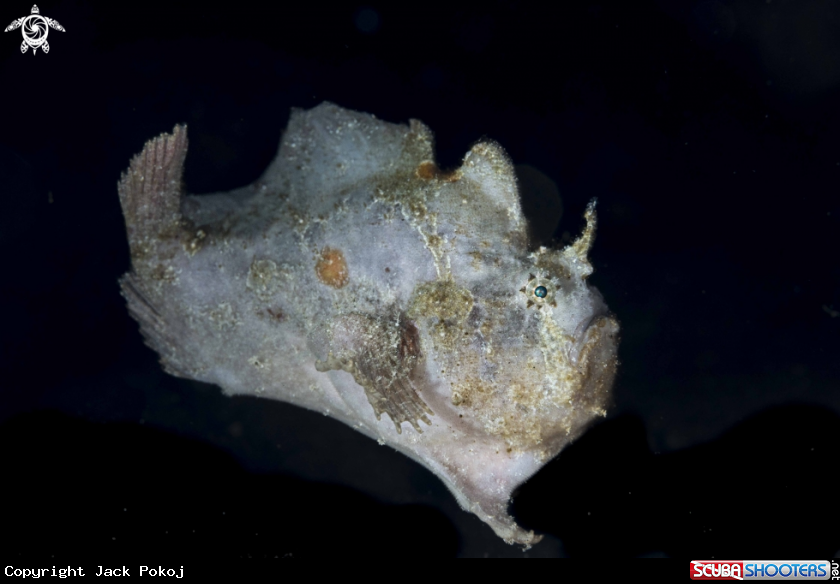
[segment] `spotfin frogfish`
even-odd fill
[[[588,257],[597,225],[594,201],[587,206],[582,234],[563,248],[538,247],[530,241],[512,161],[498,143],[483,139],[470,148],[458,169],[442,171],[434,161],[432,132],[422,123],[394,124],[326,102],[309,110],[293,110],[275,159],[256,183],[224,193],[196,196],[186,195],[181,181],[188,144],[184,125],[149,141],[119,180],[118,189],[130,244],[131,268],[120,280],[122,292],[143,336],[169,374],[218,385],[226,395],[249,395],[282,401],[327,414],[424,465],[445,483],[464,510],[474,513],[507,542],[530,546],[541,537],[519,526],[506,510],[514,491],[606,411],[617,366],[618,324],[598,291],[586,282],[593,269]]]

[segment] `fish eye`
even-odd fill
[[[529,274],[528,283],[519,290],[526,298],[526,308],[534,307],[538,310],[542,309],[545,304],[551,307],[557,307],[555,295],[558,288],[559,280],[548,275],[542,275],[539,277],[533,274]]]

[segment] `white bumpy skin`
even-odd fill
[[[512,492],[605,411],[617,365],[618,326],[597,291],[585,282],[592,269],[587,257],[595,231],[594,201],[587,209],[584,233],[565,249],[530,248],[512,164],[499,144],[483,140],[471,148],[459,169],[443,173],[434,163],[431,131],[418,121],[398,126],[326,102],[308,111],[294,110],[275,160],[257,183],[228,193],[185,197],[180,183],[188,143],[184,126],[148,142],[121,179],[118,187],[130,242],[132,269],[120,281],[131,313],[168,373],[219,385],[227,395],[251,395],[280,400],[327,414],[418,461],[442,479],[464,509],[476,514],[507,542],[529,546],[541,538],[517,525],[506,511]]]

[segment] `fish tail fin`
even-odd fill
[[[146,289],[142,280],[135,274],[130,272],[122,276],[119,281],[123,296],[126,300],[130,315],[140,324],[140,330],[146,345],[158,353],[162,367],[168,373],[177,377],[194,378],[194,367],[188,355],[183,352],[177,333],[178,331],[156,307],[152,299],[155,295]]]
[[[156,241],[172,235],[178,235],[181,229],[182,217],[180,208],[183,195],[182,178],[188,143],[186,125],[177,125],[171,134],[163,134],[147,142],[142,151],[132,159],[129,167],[122,175],[118,184],[118,191],[125,219],[133,263],[151,251]]]
[[[147,142],[142,151],[131,160],[129,168],[123,173],[118,184],[118,191],[125,220],[131,255],[132,270],[120,278],[121,289],[131,315],[138,322],[146,344],[159,354],[164,371],[179,377],[195,378],[195,360],[186,341],[188,337],[184,322],[179,316],[172,287],[177,279],[177,272],[171,260],[171,247],[180,245],[188,231],[186,222],[181,212],[183,194],[182,177],[187,148],[186,126],[176,126],[171,134],[163,134]]]

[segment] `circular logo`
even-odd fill
[[[49,26],[45,18],[37,14],[33,14],[25,18],[22,27],[22,33],[25,41],[30,47],[35,48],[39,47],[45,42],[48,35]]]

